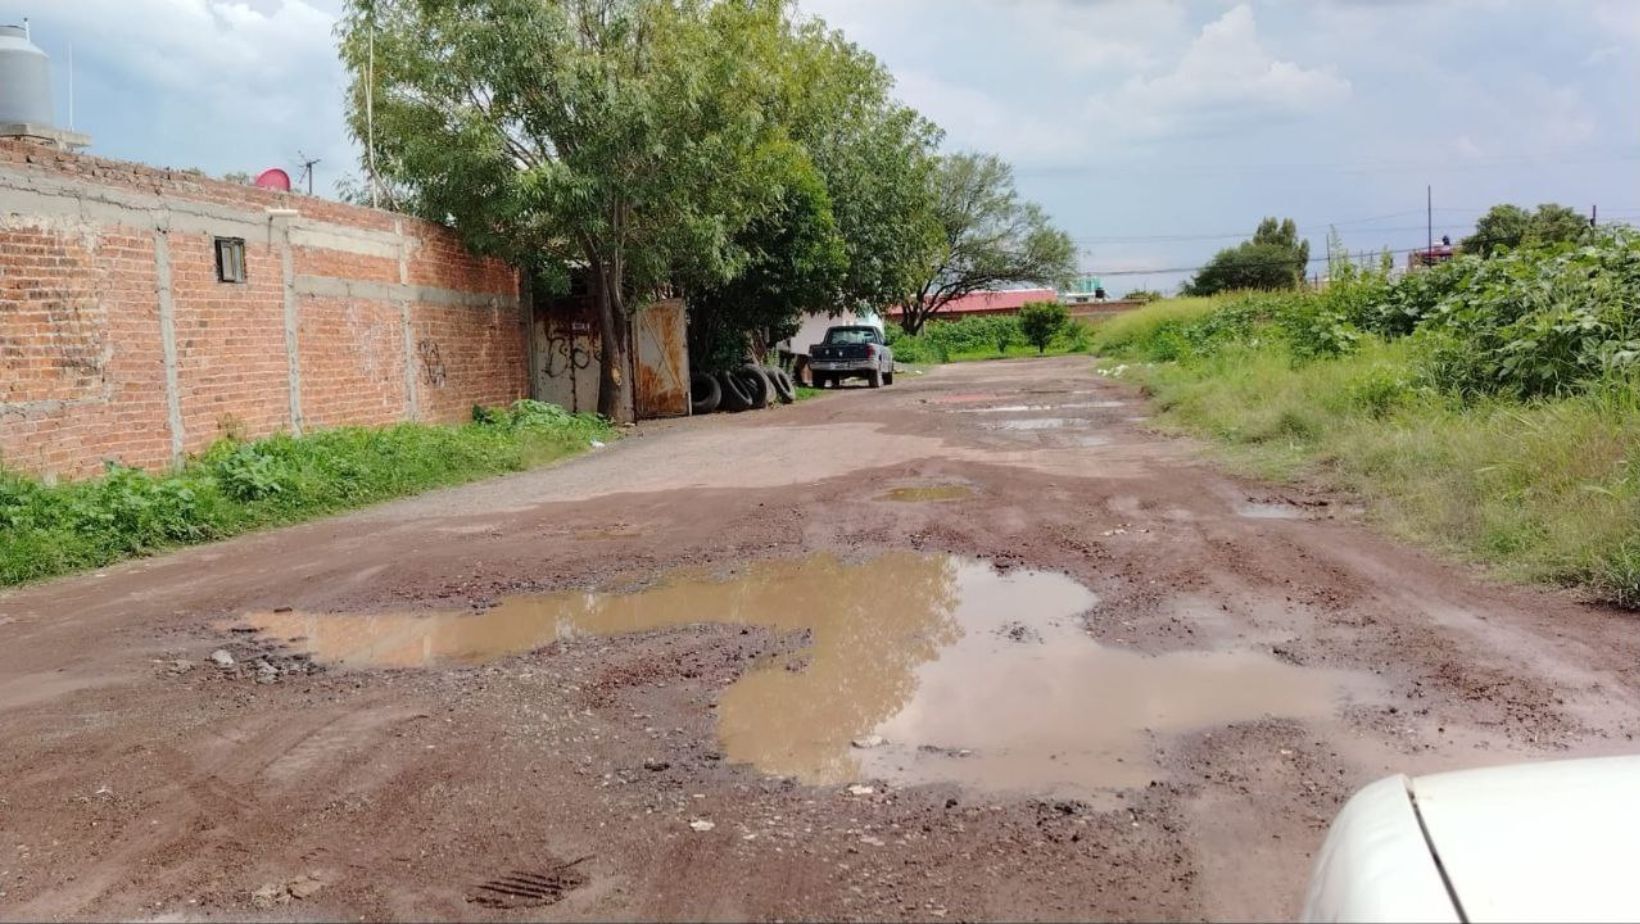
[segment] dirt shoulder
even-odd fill
[[[1555,593],[1500,585],[1377,537],[1335,499],[1249,485],[1200,463],[1191,443],[1145,432],[1143,403],[1126,387],[1096,377],[1085,357],[949,366],[880,391],[855,390],[771,412],[664,423],[569,463],[0,594],[0,851],[0,918],[555,918],[871,919],[1291,917],[1326,823],[1352,789],[1385,774],[1631,750],[1640,712],[1640,658],[1632,618]],[[1065,640],[1035,625],[1034,598],[1019,597],[1016,639],[1047,661],[1084,644],[1113,659],[1233,659],[1196,699],[1222,698],[1277,673],[1328,678],[1325,693],[1191,726],[1132,712],[1117,756],[1142,762],[1144,773],[1071,772],[1020,788],[989,772],[919,783],[849,750],[858,779],[760,769],[725,724],[758,713],[744,692],[753,678],[812,672],[826,639],[770,619],[558,637],[495,657],[396,668],[338,665],[302,655],[313,639],[242,632],[249,614],[455,619],[561,591],[616,592],[666,586],[680,570],[702,581],[730,580],[761,562],[830,561],[841,570],[906,554],[1072,577],[1089,594]],[[905,710],[930,683],[938,655],[965,633],[922,631],[888,729],[933,727]],[[1039,755],[1030,746],[969,748],[958,730],[915,761]],[[997,674],[977,667],[941,689],[942,702],[986,695]],[[895,488],[965,488],[933,498],[888,499]],[[1090,693],[1089,717],[1117,715],[1114,701]],[[985,606],[1003,608],[1016,585],[1003,580]],[[208,659],[219,648],[236,659],[227,670]],[[857,624],[876,624],[867,595]]]

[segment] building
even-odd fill
[[[944,305],[932,318],[948,320],[971,316],[984,316],[1016,314],[1025,304],[1035,302],[1059,302],[1059,292],[1051,288],[1031,288],[1027,289],[976,292],[956,298]],[[903,310],[897,306],[889,310],[889,318],[897,322],[903,314]]]

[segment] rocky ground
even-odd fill
[[[0,919],[1035,919],[1290,918],[1327,823],[1353,789],[1386,774],[1631,750],[1640,714],[1640,653],[1632,618],[1555,592],[1510,587],[1380,538],[1343,499],[1240,482],[1200,461],[1192,444],[1147,432],[1143,400],[1081,357],[954,366],[773,411],[646,425],[620,443],[563,465],[0,594]],[[1040,595],[1031,574],[1073,578],[1084,598]]]

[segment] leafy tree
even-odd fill
[[[1069,314],[1065,306],[1057,302],[1032,302],[1021,307],[1018,317],[1019,326],[1027,341],[1038,348],[1039,354],[1043,353],[1049,344],[1069,323]]]
[[[793,175],[776,207],[753,220],[737,238],[751,254],[745,267],[732,280],[692,291],[689,297],[689,347],[693,365],[713,372],[737,365],[747,350],[747,335],[767,337],[756,349],[794,334],[802,313],[826,311],[837,306],[833,298],[849,265],[843,241],[838,233],[831,203],[820,175],[812,166]]]
[[[474,249],[508,258],[563,283],[572,267],[585,271],[597,311],[601,344],[599,412],[618,421],[632,418],[631,382],[623,381],[630,311],[679,276],[695,279],[732,279],[748,261],[734,237],[778,200],[795,163],[794,148],[760,109],[779,74],[765,65],[774,58],[785,21],[784,0],[708,4],[683,0],[349,0],[339,28],[343,59],[354,77],[348,119],[379,175],[405,192],[399,206],[455,227]],[[373,132],[367,132],[367,86],[373,111]]]
[[[1309,242],[1298,237],[1296,223],[1289,219],[1279,220],[1267,217],[1261,221],[1251,239],[1233,247],[1222,250],[1182,288],[1184,294],[1202,296],[1240,289],[1275,290],[1294,289],[1302,284],[1309,260]]]
[[[1041,206],[1021,200],[1015,190],[1011,167],[994,155],[958,154],[942,158],[933,174],[932,211],[939,233],[917,286],[900,300],[903,310],[901,325],[909,335],[916,335],[926,322],[954,299],[1004,284],[1026,282],[1056,286],[1068,283],[1075,273],[1075,248],[1069,236],[1052,226]]]
[[[991,319],[990,330],[992,339],[995,343],[999,355],[1005,355],[1009,346],[1015,341],[1016,335],[1021,333],[1021,326],[1017,318],[1000,317]]]
[[[1500,250],[1582,240],[1589,232],[1588,220],[1569,207],[1552,203],[1540,204],[1535,212],[1510,204],[1495,205],[1477,221],[1475,234],[1461,240],[1463,251],[1489,258]]]
[[[223,181],[231,183],[236,183],[246,185],[253,185],[255,178],[249,172],[241,171],[230,171],[222,176]]]
[[[926,195],[938,130],[890,97],[891,78],[877,60],[816,20],[790,26],[769,66],[779,71],[761,110],[801,149],[771,211],[753,220],[734,240],[749,256],[746,269],[736,279],[690,285],[691,356],[707,368],[736,363],[746,350],[748,336],[753,350],[791,334],[804,314],[833,313],[849,308],[883,311],[913,282],[934,237]]]

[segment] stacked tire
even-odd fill
[[[749,363],[737,369],[720,372],[715,375],[698,372],[691,375],[692,413],[698,415],[720,410],[735,413],[767,407],[773,403],[792,403],[795,399],[795,387],[790,375],[781,369]]]

